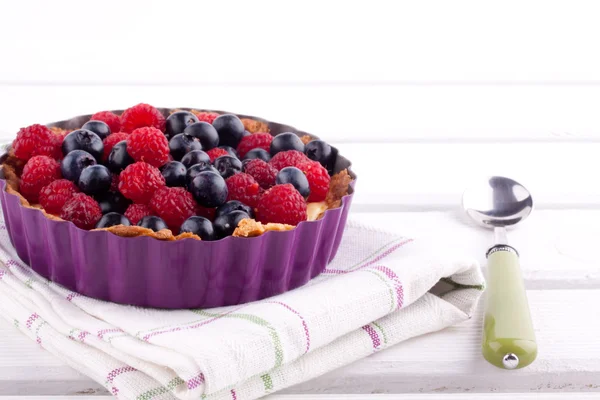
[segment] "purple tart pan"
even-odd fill
[[[322,272],[335,255],[340,244],[351,203],[355,176],[350,169],[351,163],[335,150],[334,174],[347,168],[353,179],[348,195],[343,196],[341,207],[327,210],[320,220],[302,222],[293,230],[281,232],[271,231],[254,238],[228,237],[212,242],[189,239],[173,241],[162,241],[148,237],[123,238],[106,231],[85,231],[68,222],[48,219],[39,210],[22,206],[18,197],[5,191],[6,181],[0,178],[0,199],[9,236],[20,258],[39,274],[79,294],[112,302],[147,307],[176,309],[187,308],[208,308],[246,303],[280,294],[303,285]],[[236,114],[241,118],[249,118],[268,123],[272,135],[287,132],[316,137],[286,125],[266,121],[260,118]],[[67,129],[77,129],[90,119],[90,114],[47,125]],[[171,109],[159,108],[167,116]],[[0,159],[4,161],[6,152]]]

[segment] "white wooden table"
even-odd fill
[[[522,254],[522,266],[539,346],[538,360],[525,370],[501,371],[484,362],[480,353],[481,313],[467,323],[403,343],[349,366],[272,396],[273,400],[407,399],[412,400],[498,399],[600,399],[600,260],[597,249],[600,238],[600,62],[595,40],[600,34],[593,3],[510,3],[491,11],[479,2],[421,2],[417,5],[303,2],[303,8],[273,1],[236,3],[237,14],[214,2],[105,1],[94,6],[73,0],[0,3],[0,39],[0,80],[0,140],[11,140],[19,127],[38,122],[49,122],[109,108],[124,108],[143,101],[159,106],[189,106],[231,110],[293,125],[327,139],[352,161],[359,178],[351,218],[416,237],[427,235],[469,247],[485,266],[484,252],[493,236],[469,224],[459,210],[461,192],[473,179],[490,174],[505,174],[525,184],[533,193],[537,210],[509,238]],[[0,399],[104,399],[109,393],[98,384],[61,363],[0,318]],[[197,25],[182,18],[185,14],[199,17]],[[69,21],[88,21],[88,25],[72,25]]]

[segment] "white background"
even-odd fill
[[[463,398],[463,393],[599,391],[600,358],[594,314],[600,301],[600,267],[595,250],[600,239],[600,31],[600,4],[594,1],[231,1],[18,1],[0,0],[0,140],[12,140],[19,127],[147,102],[157,106],[183,106],[229,110],[289,124],[318,135],[335,144],[352,161],[359,178],[352,210],[356,219],[411,235],[437,234],[441,239],[469,245],[484,263],[483,251],[492,238],[457,219],[462,188],[480,175],[506,174],[524,183],[532,191],[537,210],[510,238],[522,253],[523,268],[540,348],[539,360],[528,369],[504,375],[482,362],[479,352],[480,319],[382,352],[360,363],[287,392],[321,394],[323,400],[339,399],[331,393],[392,393],[439,393],[416,400]],[[6,325],[0,326],[0,395],[61,395],[105,393],[97,384],[75,372]],[[534,398],[524,393],[509,398]]]

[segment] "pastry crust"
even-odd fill
[[[259,236],[263,234],[268,231],[286,231],[291,230],[296,227],[292,225],[282,224],[273,223],[263,224],[253,219],[242,219],[239,223],[232,236],[237,237],[254,237]]]
[[[246,118],[241,118],[241,120],[244,125],[245,129],[251,133],[263,132],[268,133],[270,130],[267,123],[258,121],[252,119]]]
[[[304,136],[300,137],[301,141],[306,145],[307,144],[313,140],[314,140],[311,136],[307,135],[302,135]]]
[[[107,231],[122,237],[131,237],[146,236],[165,241],[171,241],[185,239],[189,238],[197,240],[201,240],[199,236],[188,232],[174,236],[171,230],[165,229],[155,232],[150,229],[137,226],[117,225],[105,228],[93,229],[93,231]]]

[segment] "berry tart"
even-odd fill
[[[36,124],[21,129],[1,159],[2,175],[0,197],[9,236],[20,258],[40,274],[81,294],[120,303],[163,308],[212,307],[243,303],[275,295],[302,285],[322,271],[335,254],[341,238],[351,200],[355,178],[348,162],[335,148],[313,136],[290,127],[253,117],[219,111],[156,108],[147,104],[139,104],[122,111],[105,111],[47,125]]]

